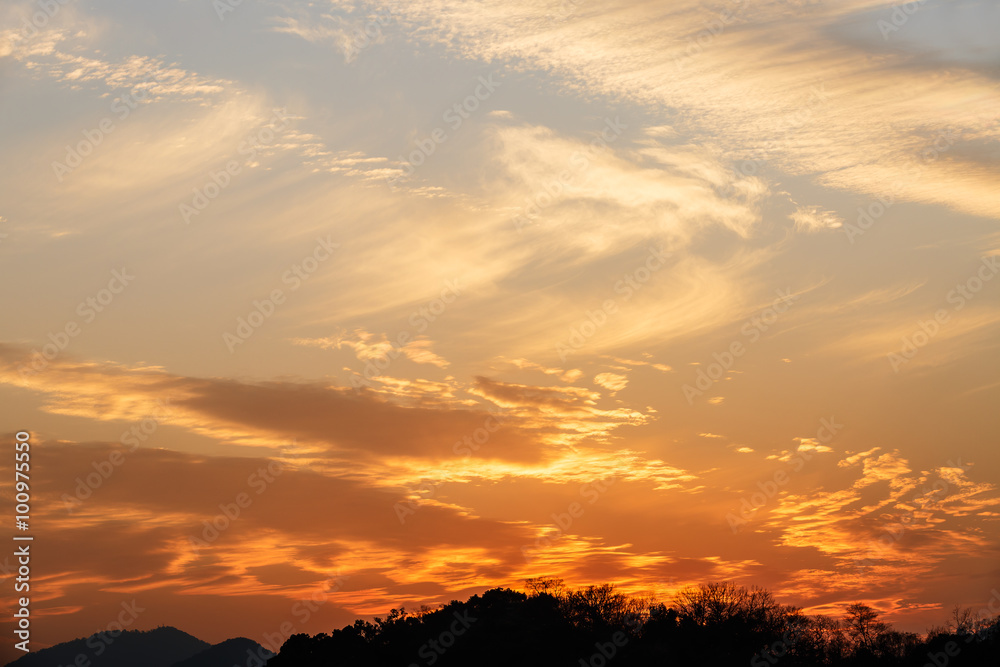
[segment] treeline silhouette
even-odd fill
[[[670,604],[624,594],[607,584],[568,592],[558,578],[527,579],[528,593],[499,588],[431,610],[425,607],[416,613],[394,608],[386,618],[375,618],[373,623],[362,620],[328,634],[290,636],[267,667],[392,667],[453,666],[626,667],[636,665],[686,665],[767,667],[896,665],[905,667],[1000,666],[1000,617],[955,608],[949,625],[930,629],[926,635],[895,631],[869,605],[851,604],[842,618],[804,615],[799,608],[779,604],[767,590],[726,583],[706,584],[682,590]]]

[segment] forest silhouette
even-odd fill
[[[289,637],[267,667],[387,666],[467,666],[624,667],[636,665],[686,665],[767,667],[895,665],[921,667],[1000,665],[1000,617],[985,610],[955,609],[948,625],[929,629],[924,635],[894,630],[873,607],[860,603],[850,605],[842,617],[810,616],[795,607],[779,604],[769,591],[723,582],[685,588],[669,604],[621,593],[610,584],[569,591],[558,578],[539,578],[526,580],[528,593],[498,587],[462,602],[454,601],[433,610],[425,607],[415,613],[393,608],[386,618],[376,617],[373,622],[359,620],[341,629],[313,636],[298,634]]]

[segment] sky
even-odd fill
[[[31,438],[32,646],[42,647],[126,623],[131,630],[170,624],[210,642],[243,635],[268,645],[294,632],[323,632],[403,606],[413,610],[541,576],[561,576],[570,587],[607,583],[667,601],[684,585],[724,580],[767,587],[781,602],[831,616],[862,600],[904,631],[945,623],[954,604],[981,609],[1000,587],[1000,380],[1000,92],[1000,1],[745,0],[649,2],[598,0],[413,0],[409,2],[246,0],[12,0],[0,6],[0,425],[5,506],[13,513],[14,442]],[[4,561],[4,652],[12,654],[13,569]]]

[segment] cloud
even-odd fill
[[[619,363],[631,367],[636,367],[647,366],[666,373],[673,372],[673,368],[665,364],[652,362],[647,359],[626,359],[615,357],[614,360]],[[643,356],[649,357],[653,356],[645,352]]]
[[[612,373],[600,373],[593,378],[595,383],[612,391],[612,395],[626,387],[628,383],[627,377],[623,375]]]
[[[424,0],[396,8],[399,25],[412,41],[442,47],[467,60],[509,63],[509,67],[547,72],[564,92],[586,96],[621,97],[652,109],[680,109],[684,132],[704,136],[707,143],[731,145],[733,162],[768,163],[792,174],[809,176],[830,187],[879,196],[892,189],[907,200],[942,204],[971,214],[997,216],[999,211],[988,184],[996,179],[996,167],[972,162],[953,151],[943,159],[920,158],[948,128],[930,125],[928,119],[953,118],[958,134],[978,143],[997,139],[996,108],[991,101],[992,79],[971,69],[957,69],[942,89],[926,80],[925,64],[898,52],[878,53],[858,37],[876,24],[871,12],[882,7],[871,0],[832,7],[828,2],[789,6],[778,3],[753,7],[740,13],[737,27],[706,33],[706,12],[695,0],[685,0],[665,8],[644,4],[617,4],[590,8],[571,21],[553,22],[550,9],[526,2],[459,2],[444,6],[440,0]],[[961,103],[963,111],[960,120],[948,111]],[[790,29],[777,33],[773,30],[776,20]]]
[[[524,526],[471,516],[459,510],[427,504],[401,524],[394,509],[400,494],[341,477],[330,477],[270,459],[215,457],[141,448],[131,453],[115,445],[34,440],[35,462],[50,471],[33,490],[38,523],[35,536],[53,547],[38,554],[36,565],[47,573],[47,595],[38,602],[44,608],[57,598],[61,611],[46,609],[47,624],[57,628],[92,627],[105,596],[161,600],[163,608],[183,608],[192,596],[205,596],[203,604],[212,609],[227,609],[232,598],[254,605],[265,618],[255,620],[236,614],[232,624],[206,626],[213,633],[274,629],[288,614],[292,603],[329,578],[345,575],[366,593],[332,597],[347,619],[377,611],[405,592],[411,582],[434,580],[441,596],[510,569],[521,558],[515,546],[531,538]],[[74,495],[81,482],[110,460],[123,461],[81,500]],[[461,573],[440,571],[438,563],[455,561],[467,563]],[[4,463],[0,468],[9,473],[12,464]]]
[[[627,408],[598,408],[600,394],[584,388],[567,386],[544,387],[502,382],[477,376],[475,386],[468,391],[490,401],[508,413],[519,415],[536,427],[554,432],[552,441],[563,444],[573,443],[583,439],[605,440],[613,430],[624,424],[640,425],[649,421],[650,417],[639,411]]]
[[[359,360],[368,362],[377,361],[389,362],[401,354],[414,363],[435,365],[440,368],[447,368],[449,362],[433,352],[431,348],[434,343],[425,337],[421,336],[400,346],[388,340],[385,334],[376,335],[361,329],[356,329],[350,334],[345,333],[334,337],[308,339],[296,338],[291,341],[297,345],[316,347],[323,349],[340,349],[344,347],[351,348]]]
[[[9,275],[44,275],[5,325],[18,346],[0,346],[0,386],[35,429],[51,484],[41,489],[51,596],[42,610],[81,636],[124,595],[144,593],[169,617],[212,626],[249,613],[261,633],[280,625],[294,599],[340,569],[353,577],[311,633],[404,605],[413,607],[559,570],[581,585],[615,577],[631,591],[730,577],[770,586],[796,604],[833,608],[862,594],[899,613],[944,597],[920,586],[984,584],[967,566],[996,554],[997,491],[966,465],[927,460],[946,442],[964,442],[994,465],[985,447],[997,318],[986,292],[962,310],[905,369],[907,383],[891,375],[885,357],[942,306],[963,261],[999,246],[990,219],[998,214],[996,73],[968,49],[902,34],[888,48],[873,27],[884,7],[872,1],[742,4],[733,23],[706,37],[715,9],[700,3],[578,3],[559,21],[560,3],[420,0],[404,4],[339,1],[309,6],[268,6],[281,16],[256,36],[227,19],[219,39],[253,40],[255,58],[221,70],[196,50],[179,56],[121,51],[123,43],[176,52],[170,34],[61,9],[56,24],[25,41],[13,30],[0,31],[0,63],[25,111],[12,125],[4,191],[11,235],[2,245]],[[421,136],[460,72],[488,66],[503,70],[498,112],[482,109],[419,171],[389,157]],[[39,374],[19,372],[92,284],[124,258],[145,269],[136,287]],[[348,255],[324,265],[233,355],[218,339],[304,257],[318,234],[336,237]],[[755,336],[707,411],[683,408],[677,368],[722,357],[748,324]],[[213,547],[193,555],[184,542],[274,458],[288,468]],[[110,112],[115,98],[134,91],[145,100],[60,184],[50,167]],[[615,480],[574,527],[527,564],[518,548],[552,532],[552,518],[595,482]],[[756,493],[777,479],[773,465],[790,476],[736,540],[724,526],[734,488]],[[242,172],[195,222],[184,226],[176,209],[232,158]],[[800,417],[850,409],[855,413],[843,445],[796,436],[794,451],[773,446],[805,432]],[[59,499],[125,446],[126,462],[70,517]],[[852,243],[826,230],[845,229],[877,203],[885,213],[877,230]],[[289,123],[249,157],[239,151],[287,101]],[[424,85],[392,64],[413,54],[449,75]],[[776,324],[760,314],[788,284],[803,299]],[[158,432],[131,452],[118,436],[153,416]],[[730,463],[705,465],[704,451],[723,439]],[[461,294],[440,311],[442,285],[457,279]],[[500,98],[526,79],[542,94]],[[567,116],[550,101],[553,93],[585,111]],[[886,579],[878,586],[857,567],[859,559]],[[418,510],[400,523],[395,506],[412,502]],[[368,41],[354,32],[375,20]]]
[[[583,375],[583,371],[579,369],[571,369],[567,370],[563,368],[549,367],[521,358],[512,360],[508,362],[516,368],[523,370],[537,370],[547,375],[553,375],[559,377],[562,381],[570,383],[574,382]]]
[[[196,433],[233,444],[272,448],[292,437],[315,445],[329,464],[347,457],[360,457],[376,467],[380,456],[456,459],[455,445],[481,428],[491,414],[483,408],[456,407],[445,395],[430,399],[425,393],[418,407],[402,407],[371,392],[358,392],[321,383],[285,382],[242,383],[230,380],[174,376],[157,367],[136,367],[58,360],[42,372],[25,379],[18,373],[28,356],[16,348],[0,347],[0,382],[29,387],[49,397],[43,407],[51,413],[108,421],[134,422],[163,411],[155,400],[170,398],[170,423]],[[491,446],[482,456],[512,461],[538,461],[544,454],[537,441],[522,429],[533,429],[532,423],[515,414],[508,417],[504,428],[491,436]]]
[[[834,451],[830,447],[823,445],[815,438],[810,437],[808,438],[795,438],[799,443],[797,451],[804,452],[828,453]]]
[[[652,137],[640,152],[645,164],[617,149],[618,139],[607,140],[608,128],[628,123],[618,117],[594,128],[598,136],[590,142],[557,135],[549,127],[500,125],[494,131],[500,151],[498,158],[518,189],[506,188],[526,219],[520,222],[525,232],[559,233],[585,252],[608,252],[646,237],[663,238],[668,248],[685,244],[696,232],[709,225],[720,225],[744,236],[760,219],[758,208],[767,190],[752,195],[732,190],[733,179],[730,171],[707,149],[692,145],[662,145]],[[616,217],[630,220],[633,224],[608,227],[599,223],[608,208],[616,210]],[[604,211],[601,219],[595,214]]]
[[[300,10],[301,17],[287,16],[272,17],[274,32],[293,35],[311,43],[327,43],[343,54],[344,62],[349,64],[355,62],[363,50],[375,44],[380,44],[386,41],[386,30],[393,20],[392,14],[387,8],[375,14],[362,11],[360,7],[352,7],[344,4],[330,3],[334,6],[324,7],[324,12],[318,16],[310,16]]]
[[[792,213],[791,218],[795,225],[796,229],[806,232],[816,232],[828,229],[834,229],[839,228],[843,225],[844,221],[836,212],[824,210],[817,206],[800,206]]]
[[[856,471],[848,486],[835,490],[807,489],[779,497],[779,506],[770,511],[766,519],[767,530],[779,533],[784,544],[791,546],[809,546],[831,556],[846,586],[877,581],[880,588],[888,590],[901,580],[911,580],[915,572],[929,574],[946,559],[976,543],[985,546],[978,531],[969,532],[969,519],[977,511],[1000,504],[1000,495],[994,485],[974,482],[967,477],[968,467],[941,467],[934,471],[914,472],[909,463],[896,452],[881,452],[876,448],[847,457],[838,463],[841,468]]]
[[[168,99],[204,103],[219,96],[236,84],[230,80],[203,76],[157,57],[134,55],[128,55],[118,60],[110,60],[69,52],[81,50],[88,37],[87,30],[89,20],[80,16],[73,7],[61,7],[30,37],[27,28],[0,31],[0,58],[9,57],[34,76],[47,76],[73,89],[92,88],[106,95],[108,90],[122,94],[128,93],[139,105]],[[81,20],[83,25],[77,25],[75,30],[58,26],[75,20]]]

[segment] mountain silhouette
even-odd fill
[[[79,656],[83,655],[91,667],[170,667],[210,648],[210,644],[173,627],[161,627],[147,631],[101,632],[85,638],[77,639],[27,654],[9,663],[5,667],[59,667],[63,665],[75,665]],[[231,663],[227,663],[226,667],[231,667]]]
[[[527,579],[528,593],[499,587],[467,599],[413,612],[392,608],[388,614],[315,635],[299,633],[287,637],[276,656],[243,636],[212,645],[171,627],[115,634],[99,633],[26,655],[6,667],[266,667],[441,667],[650,667],[654,665],[696,665],[700,667],[893,667],[1000,667],[1000,618],[991,604],[981,609],[955,607],[948,625],[932,627],[923,635],[896,630],[881,618],[880,611],[860,601],[846,606],[838,616],[810,615],[798,607],[781,604],[766,590],[723,581],[689,586],[677,591],[669,602],[623,593],[610,583],[571,591],[555,576]]]
[[[231,667],[235,665],[243,667],[262,667],[274,654],[255,641],[242,637],[230,639],[210,647],[188,658],[175,663],[172,667]]]

